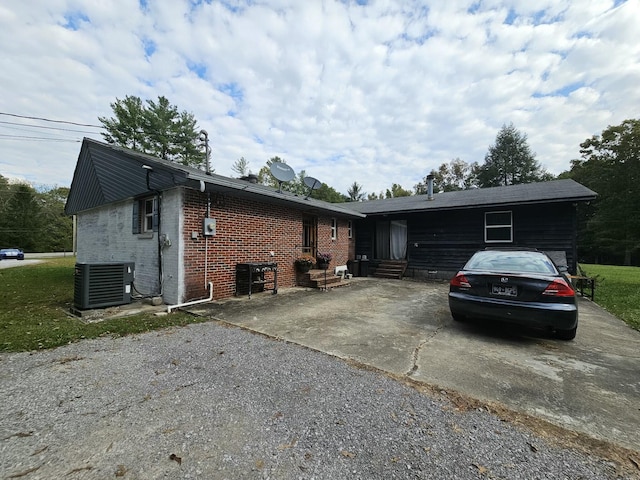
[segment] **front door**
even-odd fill
[[[302,254],[309,257],[315,258],[317,253],[317,217],[305,216],[303,219],[302,246]]]

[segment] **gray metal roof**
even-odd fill
[[[149,186],[151,190],[163,190],[177,186],[182,186],[198,189],[203,185],[206,191],[231,194],[235,196],[272,204],[282,204],[311,213],[321,213],[350,218],[362,218],[366,216],[346,206],[351,204],[334,204],[285,192],[279,192],[271,187],[214,174],[208,174],[201,170],[161,159],[125,148],[104,143],[84,137],[64,213],[69,215],[110,203],[150,193],[147,184],[147,170],[142,168],[144,164],[153,168],[149,176]]]
[[[545,182],[459,191],[434,194],[433,200],[429,200],[427,195],[419,195],[361,202],[349,203],[350,208],[369,215],[445,210],[473,208],[488,206],[508,206],[512,205],[589,201],[595,199],[597,194],[593,191],[571,179],[564,179]]]

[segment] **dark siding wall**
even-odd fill
[[[457,210],[411,214],[393,217],[406,219],[408,227],[408,243],[407,254],[409,275],[423,276],[429,272],[439,272],[442,278],[447,278],[450,273],[458,270],[475,251],[491,246],[518,246],[535,248],[545,251],[565,251],[570,271],[575,272],[575,229],[574,208],[571,204],[565,203],[503,208]],[[484,213],[493,211],[513,211],[513,243],[484,243]],[[375,218],[371,217],[364,221],[359,222],[356,243],[356,253],[374,258]],[[384,220],[392,220],[390,216]]]
[[[523,207],[519,210],[514,210],[514,244],[535,248],[544,251],[565,251],[569,269],[574,274],[576,270],[576,243],[577,233],[576,229],[575,208],[571,203],[555,204],[535,207],[536,206]]]
[[[370,259],[374,258],[374,245],[375,221],[370,220],[362,220],[354,221],[355,227],[355,255],[365,255]]]
[[[432,271],[443,271],[447,272],[456,271],[462,267],[471,254],[480,248],[483,242],[483,229],[484,215],[476,211],[459,210],[453,211],[412,215],[408,217],[408,252],[409,268],[413,270]]]

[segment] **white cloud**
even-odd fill
[[[152,100],[163,94],[181,110],[193,111],[201,127],[209,132],[216,172],[232,176],[231,164],[243,155],[255,172],[272,156],[283,156],[296,171],[302,170],[343,192],[356,180],[369,192],[381,192],[395,183],[409,189],[432,169],[454,158],[482,162],[501,125],[511,122],[528,136],[530,146],[544,166],[555,174],[569,168],[569,161],[579,156],[579,143],[609,126],[635,116],[640,99],[637,30],[640,14],[638,0],[629,0],[617,6],[606,0],[524,2],[513,0],[454,1],[433,3],[372,1],[369,5],[338,1],[314,2],[278,1],[225,3],[149,2],[143,12],[138,1],[106,2],[8,0],[0,6],[0,41],[4,47],[0,65],[0,112],[94,124],[99,116],[111,116],[110,103],[129,94]],[[79,139],[86,134],[0,125],[0,174],[39,183],[70,185],[80,144],[39,141],[6,137],[10,135]],[[0,121],[51,126],[56,125],[0,115]],[[91,136],[100,139],[99,129],[76,127]]]

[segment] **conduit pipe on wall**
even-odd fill
[[[204,271],[204,281],[206,286],[207,281],[208,267],[208,236],[204,234],[205,246]],[[206,217],[207,219],[211,217],[211,205],[210,192],[207,192],[207,210]]]
[[[209,281],[208,285],[209,291],[209,297],[204,299],[196,300],[178,304],[174,305],[167,306],[167,313],[171,313],[172,310],[179,308],[198,304],[213,301],[213,283]]]

